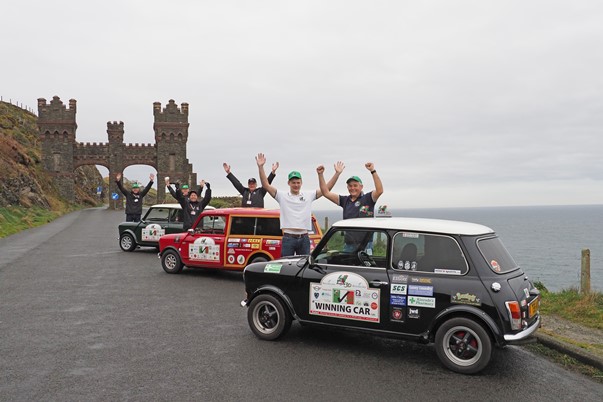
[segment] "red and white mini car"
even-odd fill
[[[242,271],[249,263],[268,261],[280,258],[281,250],[282,232],[280,228],[280,211],[257,208],[226,208],[222,209],[205,210],[198,218],[193,229],[187,232],[165,235],[159,239],[159,255],[163,269],[168,273],[180,273],[184,267],[199,268],[211,268]],[[317,245],[322,237],[322,231],[314,216],[312,218],[313,230],[309,233],[311,249]]]

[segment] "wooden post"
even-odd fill
[[[590,293],[590,249],[582,249],[581,258],[581,264],[580,287],[580,292],[584,294]]]
[[[327,216],[325,216],[325,222],[324,226],[325,232],[329,229],[329,220]]]

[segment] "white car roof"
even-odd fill
[[[164,204],[156,204],[151,206],[151,208],[156,208],[165,207],[175,209],[181,209],[181,208],[180,204],[174,203],[166,203]],[[211,209],[215,209],[215,207],[211,206],[207,206],[206,205],[205,210]]]
[[[470,235],[477,235],[495,233],[492,229],[483,225],[459,221],[444,220],[436,219],[414,218],[392,217],[390,218],[357,218],[337,221],[331,226],[340,227],[382,229],[401,230],[447,234]]]

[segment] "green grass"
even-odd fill
[[[565,289],[559,292],[551,292],[539,282],[534,284],[541,292],[542,297],[540,307],[540,312],[544,315],[555,315],[590,328],[594,328],[603,330],[603,293],[597,292],[593,292],[586,294],[581,294],[576,288]]]
[[[50,211],[47,209],[36,207],[27,208],[23,207],[5,207],[0,209],[0,238],[2,238],[29,228],[40,226],[50,222],[64,213],[55,211]]]

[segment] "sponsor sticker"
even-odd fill
[[[241,265],[245,263],[245,256],[241,255],[238,255],[237,258],[237,262],[240,266]]]
[[[392,295],[390,295],[390,304],[394,306],[406,306],[406,296]]]
[[[403,322],[404,320],[404,310],[400,308],[392,308],[391,311],[391,320],[394,321]]]
[[[280,240],[266,240],[265,243],[267,245],[278,245],[280,244]]]
[[[252,238],[247,240],[249,241],[247,242],[252,243],[261,243],[261,239],[257,238]]]
[[[357,274],[349,272],[334,272],[323,277],[320,283],[311,283],[309,295],[309,313],[313,315],[376,323],[380,322],[380,290],[370,288],[365,278]]]
[[[232,242],[237,243],[241,241],[239,238],[230,238],[226,241],[228,242]]]
[[[228,256],[227,260],[229,264],[234,264],[235,262],[235,256],[233,255],[228,255]]]
[[[254,249],[258,249],[260,248],[260,244],[251,244],[251,248]]]
[[[408,286],[408,295],[429,296],[433,296],[433,286],[423,285],[412,285],[412,284]]]
[[[219,262],[220,260],[220,249],[219,245],[216,245],[213,239],[209,237],[200,237],[195,240],[194,243],[189,244],[189,258],[192,260],[202,261]]]
[[[265,265],[264,272],[269,273],[279,273],[281,272],[282,264],[276,263],[269,263]]]
[[[469,305],[480,306],[481,304],[481,299],[475,295],[474,294],[458,292],[452,295],[451,296],[451,303],[458,304],[465,304]]]
[[[235,251],[233,249],[229,249],[227,252],[227,254],[235,254]]]
[[[460,270],[448,269],[436,269],[438,268],[434,269],[434,273],[444,274],[455,275],[461,275],[461,271]]]
[[[431,278],[413,277],[411,277],[410,280],[413,284],[414,283],[431,284],[432,282]]]
[[[415,308],[409,307],[408,310],[408,318],[417,319],[421,318],[420,317],[420,310],[419,308]]]
[[[165,235],[165,230],[158,224],[150,224],[142,229],[141,238],[142,241],[158,241],[161,236]]]
[[[391,288],[390,293],[393,294],[407,294],[407,285],[405,284],[391,284]]]
[[[408,306],[419,307],[435,308],[435,298],[429,297],[412,296],[408,296]]]
[[[415,233],[403,232],[402,235],[402,237],[409,238],[419,238],[419,234]]]
[[[233,242],[229,242],[228,244],[227,242],[227,247],[230,248],[238,248],[240,245],[240,243]]]
[[[408,280],[408,276],[406,275],[405,275],[396,274],[392,275],[392,282],[397,283],[406,283]]]
[[[495,272],[500,272],[501,270],[499,263],[495,260],[491,260],[490,264],[492,268]]]

